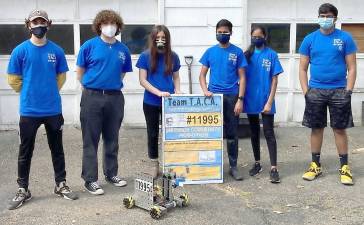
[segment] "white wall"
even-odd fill
[[[317,17],[317,10],[319,5],[327,1],[317,0],[281,0],[277,1],[265,0],[137,0],[130,1],[124,0],[107,0],[103,1],[93,0],[14,0],[12,1],[0,1],[0,23],[23,23],[24,19],[32,9],[38,7],[47,10],[54,23],[69,23],[74,24],[75,40],[75,53],[79,51],[79,24],[91,23],[96,13],[102,9],[112,9],[120,12],[126,24],[150,24],[163,23],[167,25],[171,32],[173,50],[179,54],[182,66],[180,71],[183,91],[188,93],[188,83],[187,68],[184,62],[184,55],[194,55],[194,62],[192,68],[194,93],[201,93],[198,81],[200,66],[198,62],[203,52],[210,46],[216,43],[215,38],[215,26],[218,20],[225,18],[230,20],[234,24],[232,42],[240,47],[245,48],[248,43],[251,23],[268,23],[279,22],[291,24],[290,53],[279,55],[285,71],[280,77],[278,91],[276,99],[277,109],[276,121],[285,124],[298,124],[302,119],[304,104],[298,81],[298,67],[299,55],[295,53],[295,41],[296,23],[314,23]],[[124,92],[126,101],[124,125],[130,125],[137,126],[144,125],[144,116],[142,110],[143,89],[139,86],[137,69],[134,67],[134,71],[126,75]],[[18,96],[8,87],[5,74],[9,56],[0,56],[0,129],[16,125],[18,120]],[[70,67],[66,84],[62,91],[63,113],[67,124],[79,123],[79,111],[80,89],[74,72],[76,55],[68,55],[67,59]],[[337,25],[341,28],[341,23],[364,23],[364,5],[361,0],[336,0],[331,2],[338,7],[340,18]],[[361,103],[364,99],[364,53],[357,55],[358,61],[358,75],[356,87],[352,100],[354,120],[358,123],[361,119]],[[133,67],[135,65],[138,56],[133,56]]]

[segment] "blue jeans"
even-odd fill
[[[238,97],[237,95],[230,95],[224,94],[223,97],[223,111],[224,125],[224,129],[226,133],[227,149],[230,167],[236,167],[237,165],[238,153],[238,128],[239,116],[235,116],[234,110]]]

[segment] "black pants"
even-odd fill
[[[162,107],[160,106],[156,106],[144,103],[143,104],[143,109],[145,117],[147,127],[148,147],[148,155],[150,159],[157,159],[158,157],[158,148],[159,128],[159,119],[162,111]]]
[[[224,129],[226,133],[227,149],[230,167],[236,167],[237,165],[238,153],[238,130],[239,116],[235,116],[234,110],[238,97],[237,95],[225,95],[224,93],[223,98],[223,111],[224,125]]]
[[[272,114],[262,114],[263,126],[264,136],[265,136],[269,152],[271,166],[276,166],[277,164],[277,147],[276,140],[273,127],[274,125],[274,115]],[[259,114],[248,114],[248,118],[250,126],[251,132],[251,142],[253,150],[255,161],[260,161],[260,129]]]
[[[54,116],[42,117],[33,117],[21,116],[19,124],[20,132],[19,130],[20,139],[20,143],[18,159],[18,177],[17,182],[19,187],[27,189],[29,184],[29,175],[30,171],[31,163],[37,131],[41,124],[44,124],[46,131],[49,146],[51,153],[55,177],[55,181],[57,184],[65,180],[66,177],[64,153],[62,141],[62,129],[64,122],[62,114]]]
[[[94,182],[98,180],[98,160],[97,156],[98,146],[101,133],[103,140],[103,171],[104,175],[109,177],[116,176],[118,172],[118,156],[119,144],[118,146],[119,131],[124,115],[124,97],[121,91],[108,94],[96,91],[85,89],[82,94],[80,106],[81,105],[80,118],[82,132],[83,148],[82,172],[81,177],[87,182]]]

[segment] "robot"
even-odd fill
[[[182,208],[188,206],[189,202],[189,198],[187,194],[183,193],[177,199],[173,194],[175,188],[179,187],[180,182],[183,182],[183,179],[177,179],[175,172],[168,172],[163,174],[161,178],[154,179],[151,175],[144,173],[138,173],[136,177],[135,182],[134,196],[130,196],[123,199],[123,203],[126,208],[129,209],[133,208],[135,206],[149,211],[150,214],[153,219],[159,219],[163,215],[167,213],[167,211],[173,208],[178,207]]]

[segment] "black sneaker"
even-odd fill
[[[126,186],[127,184],[127,182],[126,181],[122,179],[117,176],[110,177],[106,176],[105,179],[108,182],[116,186],[121,187]]]
[[[270,172],[270,179],[271,183],[280,183],[280,180],[278,170],[275,168],[273,168]]]
[[[97,182],[85,182],[85,183],[84,187],[85,185],[86,190],[92,194],[96,195],[100,195],[104,194],[104,191]]]
[[[260,164],[261,163],[255,163],[251,169],[249,171],[249,175],[251,176],[255,176],[261,172],[262,172],[263,169],[262,168]]]
[[[29,201],[32,197],[31,193],[28,189],[26,192],[25,188],[19,188],[18,191],[15,196],[10,203],[9,207],[8,208],[9,210],[13,210],[18,208],[21,207],[24,202]]]
[[[69,187],[70,186],[67,186],[65,181],[61,182],[60,181],[59,185],[56,185],[54,189],[54,193],[61,197],[62,197],[68,200],[74,200],[78,199],[78,196],[73,192],[72,191]]]
[[[237,168],[238,167],[231,167],[229,171],[229,173],[235,180],[239,181],[243,180],[243,178],[241,174],[239,172]]]

